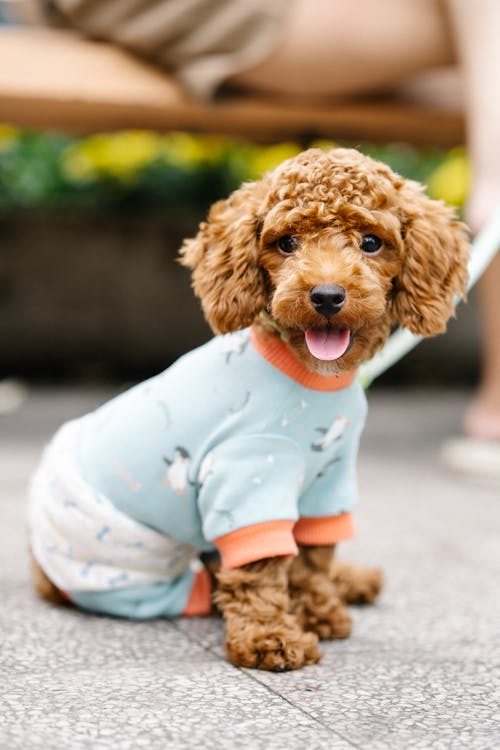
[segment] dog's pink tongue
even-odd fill
[[[350,339],[350,333],[348,329],[322,329],[310,328],[305,330],[305,338],[306,344],[311,354],[318,359],[323,360],[334,360],[340,358],[346,351],[349,345]]]

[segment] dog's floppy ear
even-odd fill
[[[264,309],[266,304],[264,276],[258,262],[258,236],[260,227],[259,204],[266,191],[261,181],[243,185],[226,200],[215,203],[210,210],[207,222],[201,223],[197,236],[185,241],[180,252],[180,262],[193,270],[192,285],[196,295],[200,298],[205,316],[209,324],[216,333],[228,333],[244,328],[251,324],[260,311]]]
[[[413,333],[425,336],[432,336],[445,331],[447,322],[454,312],[454,298],[460,294],[465,295],[467,279],[467,264],[470,247],[466,226],[455,218],[454,211],[439,201],[432,200],[423,194],[423,189],[416,183],[407,181],[402,191],[402,220],[403,254],[401,270],[395,279],[392,306],[394,321],[407,328]]]

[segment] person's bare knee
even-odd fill
[[[390,86],[402,78],[426,69],[451,62],[453,57],[451,40],[447,30],[446,17],[438,0],[364,0],[358,0],[354,13],[352,5],[339,0],[295,0],[285,21],[282,36],[273,52],[263,61],[250,70],[235,75],[230,82],[246,87],[304,96],[335,95],[349,94]]]

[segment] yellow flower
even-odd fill
[[[162,137],[160,147],[161,154],[168,163],[181,168],[194,168],[206,165],[212,165],[218,162],[228,147],[229,140],[221,137],[211,136],[193,136],[186,133],[176,132]]]
[[[463,148],[457,148],[450,151],[444,162],[431,174],[427,182],[429,195],[433,198],[442,200],[451,205],[460,207],[464,204],[469,190],[471,177],[470,162]]]
[[[18,130],[11,126],[4,124],[0,124],[0,153],[7,151],[14,146],[17,140],[18,136]]]
[[[66,149],[61,158],[61,167],[64,174],[71,180],[78,183],[91,182],[98,177],[98,172],[92,163],[81,144],[75,144]]]
[[[329,140],[321,139],[317,140],[310,144],[310,148],[318,148],[324,151],[328,151],[338,146],[338,144]]]
[[[289,142],[285,142],[266,147],[256,147],[251,159],[250,170],[253,177],[258,178],[264,173],[276,167],[283,161],[300,153],[301,149],[298,144]]]
[[[109,134],[97,134],[69,147],[62,157],[62,167],[67,176],[78,182],[89,182],[100,176],[107,176],[116,178],[123,181],[128,181],[142,168],[156,160],[161,156],[161,145],[160,136],[148,131],[124,131],[119,133]]]

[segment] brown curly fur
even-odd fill
[[[181,252],[181,263],[193,269],[193,287],[201,302],[206,318],[216,333],[229,333],[251,324],[263,311],[273,320],[273,327],[279,329],[298,358],[311,369],[327,374],[357,367],[382,347],[393,325],[400,324],[415,333],[430,336],[443,332],[454,309],[454,296],[465,291],[468,242],[464,225],[457,221],[452,209],[427,197],[418,183],[401,178],[387,167],[352,149],[334,149],[327,153],[311,148],[264,176],[260,181],[244,185],[226,200],[215,203],[196,237],[185,242]],[[345,288],[348,300],[334,322],[353,331],[353,345],[344,356],[333,362],[320,362],[310,354],[304,342],[304,329],[324,326],[324,320],[310,303],[309,294],[314,285],[333,282]],[[373,233],[384,241],[383,252],[374,258],[364,257],[359,248],[362,234]],[[291,256],[283,256],[277,249],[277,240],[285,233],[299,238],[298,250]]]
[[[326,374],[356,368],[382,347],[392,327],[399,324],[418,334],[430,336],[443,332],[453,311],[456,295],[465,294],[469,245],[465,226],[455,219],[453,210],[427,197],[419,184],[396,175],[388,167],[352,149],[334,149],[327,153],[313,148],[288,161],[256,182],[245,184],[225,201],[216,202],[195,238],[186,241],[181,251],[181,262],[192,269],[192,283],[210,325],[218,334],[236,331],[253,323],[278,332],[295,354],[311,370]],[[371,603],[380,591],[383,576],[379,570],[351,566],[333,561],[334,546],[313,548],[302,547],[297,558],[263,560],[236,570],[220,570],[215,601],[225,617],[227,628],[226,645],[230,660],[237,665],[279,670],[296,668],[317,661],[316,638],[343,638],[350,634],[351,622],[345,603]],[[325,320],[310,304],[309,293],[314,286],[325,283],[338,284],[346,290],[347,300],[334,322],[351,330],[352,346],[336,361],[319,361],[310,354],[304,342],[305,328],[325,326]],[[384,241],[381,254],[368,258],[359,250],[363,234],[375,234]],[[296,252],[283,256],[276,244],[283,234],[296,237]]]
[[[230,661],[238,666],[258,668],[275,671],[294,669],[317,662],[320,657],[317,647],[318,637],[312,632],[305,632],[301,624],[291,610],[289,591],[289,571],[292,564],[291,558],[278,557],[259,561],[231,570],[221,569],[218,575],[218,587],[214,597],[215,603],[222,612],[226,622],[226,648]]]
[[[331,574],[334,546],[303,547],[299,548],[299,555],[293,560],[289,573],[289,589],[291,601],[291,610],[295,615],[304,630],[314,632],[322,639],[345,638],[350,635],[352,622],[346,607],[339,595]]]
[[[392,327],[399,324],[427,337],[444,331],[449,317],[453,314],[455,296],[465,291],[468,244],[464,225],[456,220],[452,210],[425,196],[420,185],[394,174],[389,168],[351,149],[333,149],[328,153],[313,148],[288,161],[256,182],[246,184],[224,201],[216,202],[195,238],[186,241],[181,251],[181,262],[192,269],[193,290],[200,297],[205,316],[216,333],[233,332],[253,323],[280,334],[297,358],[311,370],[326,374],[353,369],[372,357],[384,343]],[[334,547],[302,547],[296,559],[274,557],[231,570],[212,571],[219,582],[214,600],[226,620],[226,646],[230,661],[239,666],[276,670],[293,669],[319,661],[318,638],[347,638],[352,624],[345,603],[372,603],[382,586],[381,571],[347,565],[333,561]],[[325,319],[312,306],[309,296],[312,287],[324,283],[341,285],[346,291],[346,303],[335,316],[335,324],[351,330],[351,347],[336,361],[320,361],[311,355],[304,342],[304,331],[310,327],[325,327]],[[381,253],[374,257],[364,256],[359,247],[364,234],[375,234],[384,241]],[[285,256],[278,250],[278,239],[285,234],[296,238],[296,252]],[[42,595],[54,600],[54,587],[37,573],[37,588]]]
[[[63,604],[68,604],[68,602],[54,584],[52,583],[36,560],[31,550],[30,549],[29,554],[31,574],[32,583],[36,593],[41,597],[54,604],[60,605]]]

